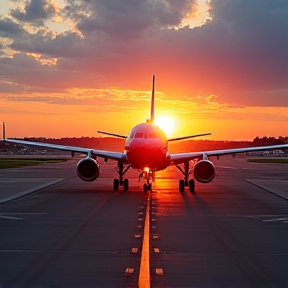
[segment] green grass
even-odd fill
[[[249,158],[251,159],[247,159],[247,162],[259,163],[278,164],[288,164],[288,158]]]
[[[26,166],[31,166],[38,165],[44,163],[55,163],[67,161],[67,159],[65,158],[25,158],[21,159],[17,158],[0,158],[0,169],[15,168]]]

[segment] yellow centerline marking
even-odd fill
[[[150,288],[150,198],[151,192],[147,190],[147,197],[148,195],[147,201],[146,214],[145,219],[144,234],[142,248],[141,257],[140,270],[138,284],[138,288]]]

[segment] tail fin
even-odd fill
[[[3,122],[3,134],[2,135],[4,141],[6,139],[5,130],[5,122]]]
[[[153,123],[154,121],[154,110],[155,94],[155,75],[153,75],[152,90],[151,99],[150,114],[150,119],[146,119],[148,120],[145,122],[149,123]]]

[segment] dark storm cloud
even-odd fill
[[[78,28],[83,34],[92,33],[97,30],[106,33],[115,37],[119,36],[123,38],[136,37],[140,37],[142,32],[148,28],[153,27],[158,24],[162,26],[172,26],[179,25],[181,21],[186,14],[188,9],[191,9],[192,5],[195,1],[181,0],[175,1],[171,0],[163,1],[145,1],[129,0],[117,1],[111,0],[103,1],[100,0],[96,1],[82,1],[85,10],[89,4],[90,8],[90,16],[86,18],[81,19],[77,26]]]
[[[177,30],[168,28],[176,27],[194,7],[195,1],[151,0],[107,0],[103,1],[81,0],[67,0],[68,4],[58,13],[67,19],[72,19],[84,37],[80,37],[76,32],[65,32],[56,37],[51,33],[22,34],[21,27],[10,20],[6,20],[6,29],[0,20],[0,30],[8,30],[14,35],[19,35],[11,45],[12,49],[22,52],[31,52],[58,59],[57,65],[52,67],[38,64],[29,69],[30,78],[25,74],[21,81],[22,85],[26,81],[33,86],[33,77],[46,79],[36,84],[60,88],[71,85],[71,79],[76,87],[84,86],[98,88],[117,86],[124,89],[139,89],[139,84],[149,81],[150,75],[157,74],[157,84],[169,97],[194,96],[200,91],[207,93],[218,94],[222,101],[236,105],[270,105],[288,104],[283,99],[288,88],[287,74],[288,58],[288,0],[212,0],[210,13],[213,19],[202,26],[191,29],[186,26]],[[38,19],[47,17],[53,12],[51,7],[49,14],[43,7],[44,1],[39,2],[38,10],[34,8],[35,2],[31,1],[26,6],[25,11],[26,19]],[[16,58],[6,62],[6,76],[12,81],[19,81],[22,71],[18,66]],[[178,88],[178,95],[171,94],[176,84]],[[0,60],[0,70],[5,63]]]
[[[29,36],[29,38],[24,39],[24,38],[16,40],[10,45],[12,49],[23,52],[38,53],[48,55],[51,57],[56,57],[56,58],[60,57],[71,58],[78,57],[83,54],[82,49],[83,43],[77,34],[70,32],[64,33],[56,37],[52,35],[43,34],[41,31],[37,33]]]
[[[26,2],[26,5],[23,13],[21,10],[17,9],[11,11],[11,16],[21,21],[27,22],[31,22],[48,19],[49,18],[55,13],[55,9],[53,5],[48,1],[44,0],[31,0]]]
[[[285,0],[277,0],[273,1],[265,0],[243,0],[223,1],[218,0],[213,2],[212,13],[213,20],[209,25],[222,34],[221,41],[209,37],[209,30],[208,35],[203,33],[204,39],[213,39],[212,43],[214,51],[219,55],[224,62],[225,68],[229,71],[236,70],[235,76],[239,75],[247,79],[243,82],[248,86],[262,87],[267,89],[282,88],[287,87],[285,72],[288,61],[288,56],[287,52],[288,46],[288,39],[287,35],[288,23],[288,2]]]
[[[147,73],[146,62],[153,60],[153,72],[160,71],[167,65],[174,68],[165,72],[165,77],[169,77],[172,83],[176,73],[182,87],[190,83],[194,90],[202,90],[203,82],[207,81],[210,88],[216,92],[233,89],[278,89],[287,87],[286,74],[286,69],[288,62],[288,40],[286,36],[288,28],[288,2],[284,0],[271,1],[267,0],[235,0],[231,1],[223,0],[216,0],[212,1],[211,13],[213,20],[200,27],[192,29],[184,28],[178,30],[170,29],[163,29],[180,23],[187,11],[187,1],[142,1],[137,5],[131,5],[132,1],[96,1],[90,2],[89,8],[93,13],[79,22],[78,27],[85,35],[84,43],[90,45],[91,38],[98,39],[100,31],[112,37],[105,39],[111,56],[110,61],[114,63],[113,68],[107,61],[103,70],[116,74],[134,74],[135,66],[144,68],[137,73]],[[97,59],[96,52],[90,63]],[[100,51],[95,45],[96,51]]]
[[[12,20],[8,18],[0,18],[0,37],[11,38],[17,37],[21,36],[24,32],[24,31],[20,25],[16,23]]]
[[[79,88],[93,87],[93,81],[95,81],[95,76],[84,73],[75,69],[68,69],[64,71],[52,65],[43,65],[38,61],[24,53],[18,53],[13,56],[13,58],[0,58],[0,80],[5,83],[12,82],[12,83],[24,86],[28,88],[27,92],[37,92],[42,90],[44,91],[48,91],[52,93],[56,91],[62,92],[66,89],[75,87],[75,82]]]

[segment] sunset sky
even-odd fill
[[[288,0],[282,0],[86,0],[0,0],[0,122],[5,121],[7,137],[41,136],[46,137],[62,137],[101,136],[95,131],[102,130],[118,133],[127,134],[132,127],[148,118],[152,81],[152,75],[156,74],[156,116],[171,118],[175,125],[169,136],[174,137],[203,132],[213,132],[207,139],[218,140],[251,140],[257,136],[288,136]]]

